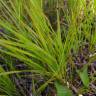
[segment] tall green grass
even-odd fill
[[[44,8],[43,2],[45,4],[43,0],[7,0],[0,0],[0,28],[2,28],[3,32],[0,32],[0,52],[18,60],[22,62],[27,65],[30,70],[34,74],[38,74],[42,77],[44,78],[46,77],[47,78],[46,82],[37,89],[36,92],[38,94],[49,84],[56,81],[60,82],[55,84],[55,85],[59,87],[59,85],[58,85],[59,83],[63,85],[66,86],[70,79],[73,75],[69,76],[68,73],[68,66],[71,66],[70,68],[75,68],[75,62],[71,65],[67,62],[72,62],[68,59],[70,55],[72,50],[76,54],[77,54],[80,47],[86,43],[88,43],[90,47],[90,51],[94,50],[94,46],[96,46],[96,30],[95,26],[96,4],[96,0],[92,1],[91,1],[87,4],[86,0],[68,0],[66,4],[67,4],[67,7],[63,6],[64,1],[56,0],[55,4],[56,8],[56,29],[54,30],[50,22],[51,22],[44,13],[43,7]],[[0,74],[2,74],[2,80],[4,78],[9,82],[6,86],[4,90],[5,94],[9,96],[16,96],[12,94],[14,93],[18,94],[19,93],[15,90],[14,83],[12,84],[11,80],[10,81],[7,75],[4,75],[1,73],[5,71],[0,67],[2,69]],[[62,17],[66,21],[61,24]],[[62,94],[64,95],[59,95],[58,90],[57,92],[58,96],[65,96],[63,92]],[[11,86],[12,85],[11,89],[7,88],[7,87]],[[0,91],[2,90],[2,86],[0,86]],[[48,4],[53,3],[51,2],[47,2]],[[71,79],[72,82],[74,80],[72,79]],[[72,96],[70,95],[65,95],[68,96]],[[6,84],[6,81],[5,83],[2,84]],[[69,91],[71,95],[71,93],[69,90],[68,93]],[[48,10],[47,7],[46,10]],[[74,70],[71,71],[74,72]],[[17,92],[12,92],[15,91]]]

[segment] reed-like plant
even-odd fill
[[[69,66],[71,66],[70,68],[75,68],[75,64],[73,61],[72,66],[70,63],[69,56],[72,56],[72,49],[75,54],[77,54],[80,47],[86,43],[88,43],[90,47],[91,48],[88,49],[93,50],[95,45],[96,45],[96,29],[95,25],[96,7],[96,0],[88,2],[85,1],[87,0],[68,0],[66,4],[68,6],[62,6],[65,1],[61,0],[56,0],[55,4],[56,8],[56,27],[55,32],[50,23],[50,21],[44,13],[44,9],[43,11],[44,5],[41,4],[47,4],[42,0],[0,0],[0,28],[2,29],[0,32],[0,52],[4,54],[8,55],[26,64],[32,73],[33,74],[38,74],[43,78],[48,78],[44,80],[47,81],[37,89],[36,92],[37,96],[48,84],[52,83],[56,83],[54,85],[56,86],[57,90],[60,90],[57,88],[64,88],[62,92],[58,91],[57,91],[58,96],[72,96],[72,92],[67,88],[63,86],[68,86],[68,81],[73,81],[74,79],[70,78],[74,75],[68,75],[68,72]],[[11,91],[9,90],[13,90],[12,93],[15,89],[12,83],[7,76],[3,77],[0,77],[3,81],[3,78],[8,79],[8,84],[12,85],[4,85],[6,89],[5,90],[6,95],[11,96],[15,96],[10,93]],[[85,81],[82,78],[82,74],[80,74],[81,78],[86,87]],[[0,91],[2,90],[1,81],[0,83]],[[8,86],[12,86],[11,89],[7,89]],[[66,92],[63,92],[65,89]],[[69,95],[67,95],[68,93],[69,91]],[[74,72],[74,70],[71,71]],[[61,21],[64,20],[63,22]],[[63,85],[58,85],[61,84]]]

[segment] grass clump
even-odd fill
[[[36,96],[40,96],[41,93],[44,96],[52,96],[57,94],[57,96],[71,96],[81,94],[95,94],[95,82],[96,84],[95,77],[95,72],[96,64],[94,63],[96,59],[96,53],[95,55],[96,47],[96,30],[95,23],[96,23],[95,19],[96,0],[92,1],[82,0],[66,0],[68,1],[62,0],[45,0],[47,1],[39,0],[0,0],[0,48],[1,58],[3,58],[3,64],[6,60],[8,61],[3,65],[7,65],[8,70],[2,66],[0,67],[1,69],[0,93],[10,96],[15,96],[18,94],[18,96],[32,96],[33,93]],[[10,83],[12,85],[12,89],[8,88]],[[25,82],[24,84],[17,83],[20,81]],[[5,81],[2,86],[2,80],[6,80]],[[6,81],[10,82],[6,86]],[[17,89],[20,89],[18,93]],[[14,79],[16,79],[15,81],[14,83]],[[29,84],[28,86],[25,84]]]

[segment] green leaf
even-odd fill
[[[57,96],[72,96],[72,91],[68,88],[65,86],[64,86],[57,82],[55,82],[55,84],[57,92]]]
[[[86,66],[85,65],[82,69],[77,71],[85,87],[88,87],[90,82],[89,81],[88,71],[88,67]]]

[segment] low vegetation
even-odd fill
[[[96,96],[96,0],[0,0],[0,96],[80,96]]]

